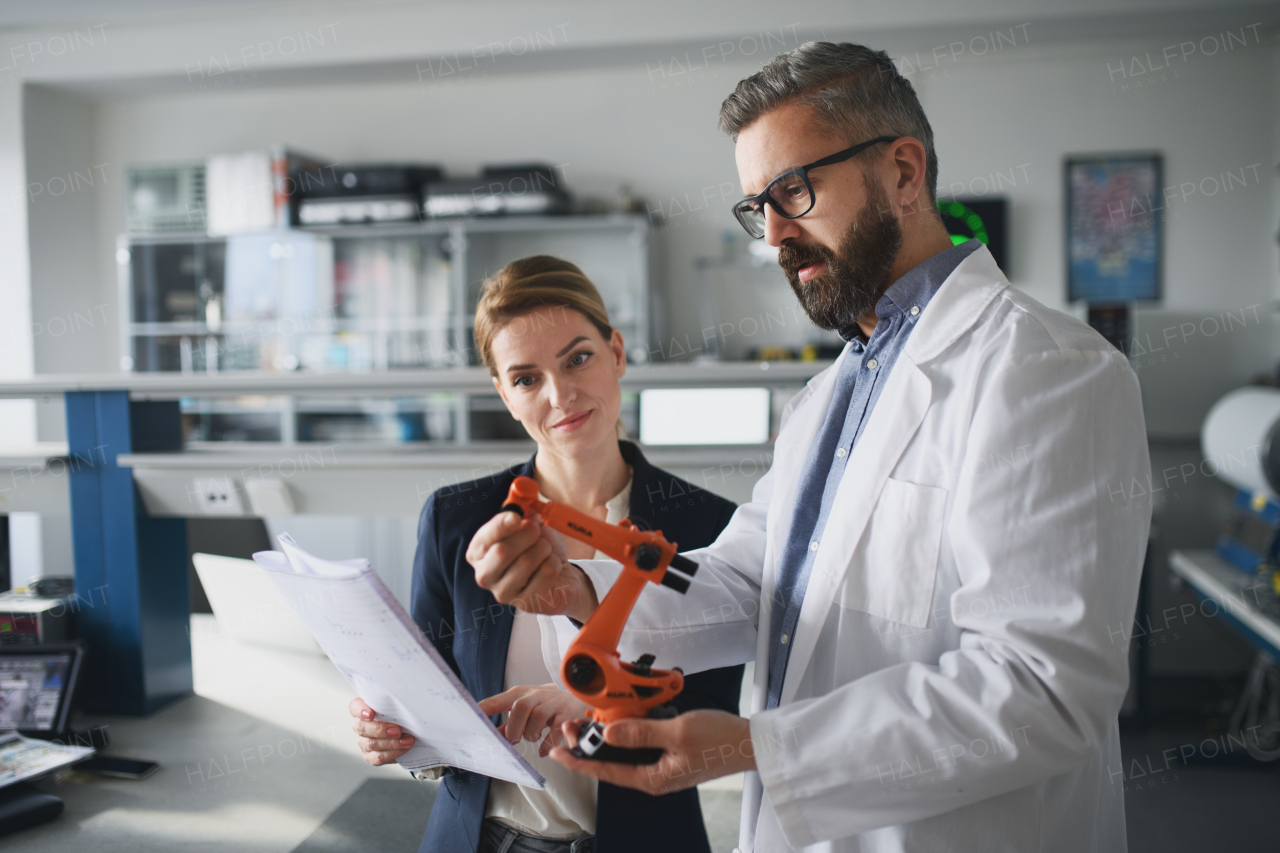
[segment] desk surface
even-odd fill
[[[1272,654],[1280,658],[1280,621],[1260,609],[1259,602],[1265,602],[1263,595],[1264,586],[1261,579],[1248,576],[1210,550],[1175,550],[1170,553],[1169,564],[1172,571],[1205,597],[1214,600],[1223,610],[1242,624],[1267,646]]]

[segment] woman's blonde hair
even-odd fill
[[[604,303],[597,289],[575,264],[549,255],[536,255],[513,261],[485,281],[475,314],[474,335],[482,362],[496,378],[498,371],[492,355],[492,339],[507,325],[537,309],[547,307],[570,308],[580,313],[593,324],[606,342],[610,341],[613,331]]]

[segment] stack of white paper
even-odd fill
[[[285,552],[258,552],[254,556],[358,695],[377,712],[377,720],[396,723],[417,739],[414,747],[397,762],[411,771],[449,765],[529,787],[543,788],[544,780],[499,733],[366,560],[334,562],[317,558],[300,549],[286,533],[278,537]]]

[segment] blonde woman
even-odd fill
[[[624,518],[661,531],[684,550],[710,545],[736,509],[732,503],[650,465],[635,444],[619,439],[620,379],[626,371],[624,339],[611,325],[599,292],[575,265],[547,255],[515,260],[486,282],[476,313],[474,339],[505,406],[537,443],[537,453],[526,463],[490,477],[443,489],[430,496],[422,511],[411,595],[413,617],[488,714],[505,716],[501,730],[548,781],[541,791],[455,769],[444,772],[421,849],[422,853],[465,851],[472,853],[631,853],[709,853],[696,789],[655,797],[574,774],[545,756],[560,740],[560,723],[581,718],[586,706],[554,684],[556,633],[576,630],[565,617],[540,617],[497,604],[492,594],[479,588],[465,554],[475,532],[498,512],[514,477],[534,477],[543,495],[615,524]],[[718,708],[737,714],[742,666],[691,674],[675,703],[679,709]],[[357,698],[351,708],[367,762],[389,764],[413,745],[412,735],[371,719],[374,711]],[[594,549],[573,539],[562,543],[569,558],[594,558]],[[549,533],[546,548],[561,547]]]

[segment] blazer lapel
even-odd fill
[[[477,622],[472,613],[458,613],[456,619],[469,619],[480,631],[476,646],[476,670],[481,691],[477,699],[485,698],[504,691],[505,667],[516,610],[510,606],[496,607],[498,601],[488,590],[481,590],[483,614]],[[515,472],[515,476],[533,477],[536,454]],[[504,489],[509,487],[509,481],[503,484]]]

